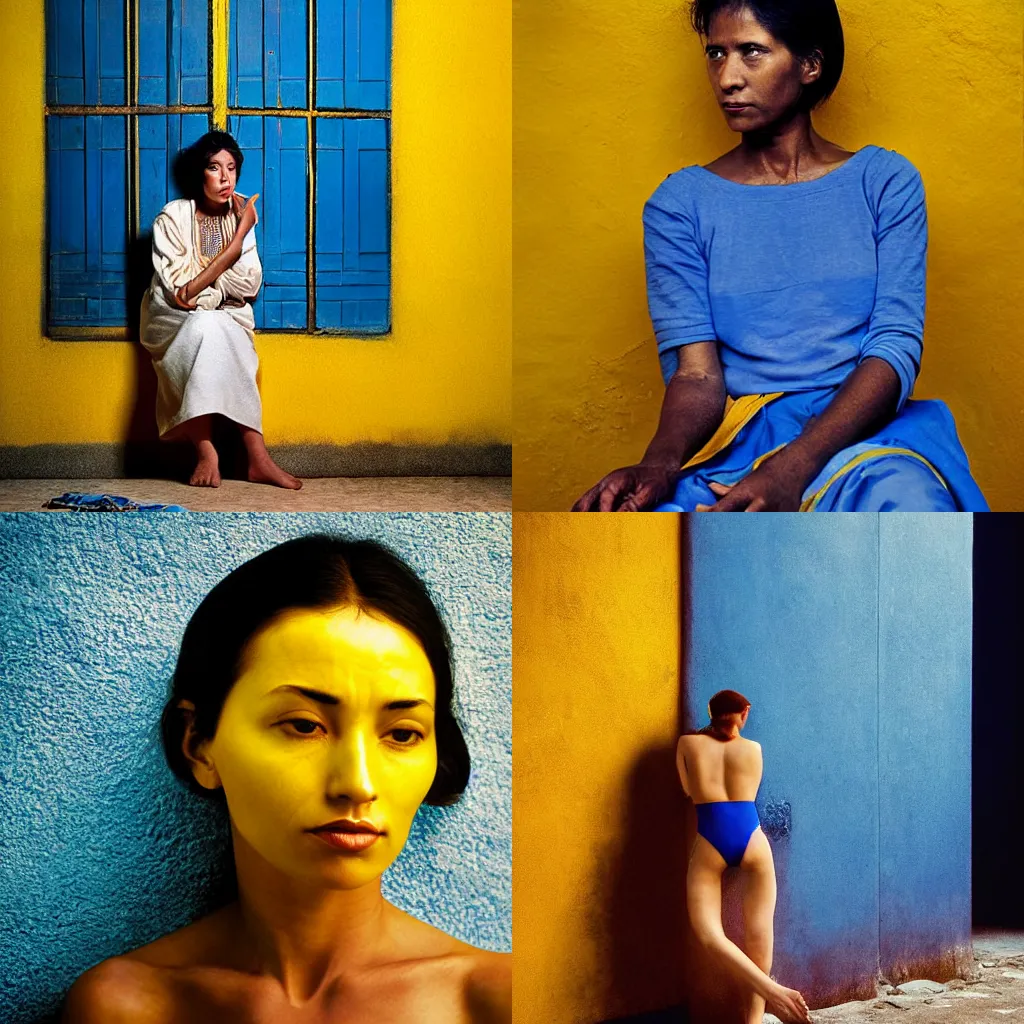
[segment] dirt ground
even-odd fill
[[[1024,934],[990,933],[974,933],[975,977],[967,980],[956,979],[942,986],[924,979],[897,987],[879,984],[877,999],[843,1004],[811,1012],[815,1024],[879,1024],[971,1024],[984,1021],[991,1022],[1009,1018],[1024,1021]],[[764,1024],[778,1024],[778,1018],[766,1014]]]

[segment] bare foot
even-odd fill
[[[298,490],[302,488],[303,481],[281,469],[268,455],[264,458],[250,460],[247,477],[250,482],[265,483],[285,488]]]
[[[768,1009],[785,1022],[799,1022],[799,1024],[809,1024],[812,1020],[806,1003],[800,992],[779,985],[773,995],[767,999]]]
[[[201,456],[189,481],[189,485],[196,486],[219,487],[221,482],[218,459],[215,452],[212,456],[206,455]]]

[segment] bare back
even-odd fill
[[[684,790],[696,804],[726,801],[754,801],[762,778],[763,766],[762,752],[759,744],[739,736],[727,741],[721,741],[705,734],[681,735],[677,745],[677,767]]]

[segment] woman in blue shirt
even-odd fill
[[[948,408],[940,401],[907,401],[920,367],[924,315],[927,226],[922,179],[912,164],[897,153],[870,145],[852,154],[816,133],[810,112],[832,94],[842,73],[844,46],[836,0],[693,0],[692,24],[705,41],[709,78],[730,128],[743,134],[741,144],[706,167],[690,166],[668,177],[644,209],[648,299],[667,387],[658,428],[640,464],[612,472],[576,502],[575,511],[987,511],[985,500],[972,478]]]

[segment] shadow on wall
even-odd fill
[[[615,861],[607,865],[604,903],[598,903],[600,917],[594,927],[608,937],[602,1005],[613,1014],[643,1009],[639,1014],[613,1018],[618,1022],[637,1024],[680,1024],[688,1021],[685,995],[692,982],[692,936],[685,905],[686,864],[696,831],[695,814],[680,785],[675,763],[675,744],[647,748],[635,759],[626,786],[626,804],[619,819],[625,837]],[[686,729],[686,667],[685,644],[688,636],[689,616],[687,516],[680,516],[680,607],[681,643],[678,673],[680,691],[677,709],[677,730]]]
[[[156,421],[157,380],[150,355],[139,342],[141,303],[154,274],[151,225],[146,225],[146,230],[130,243],[127,292],[129,341],[134,357],[134,383],[130,414],[126,423],[123,474],[129,478],[159,478],[188,479],[195,461],[189,442],[160,442]],[[222,457],[224,471],[228,477],[238,475],[244,453],[237,430],[215,428],[214,440]],[[172,170],[176,191],[168,201],[187,195],[185,149],[175,156]]]

